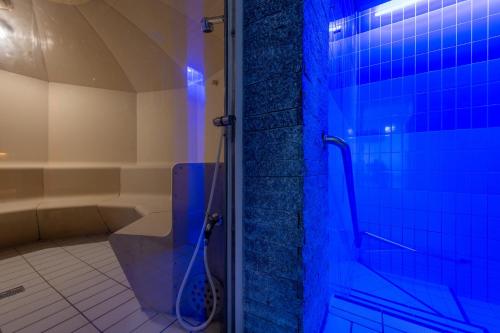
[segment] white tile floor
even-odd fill
[[[44,242],[40,242],[0,252],[0,292],[23,285],[26,290],[14,296],[0,299],[0,333],[18,332],[27,333],[55,332],[62,333],[76,332],[80,333],[103,332],[117,333],[134,332],[140,333],[159,332],[168,333],[185,332],[178,324],[173,316],[142,310],[111,248],[106,236],[93,237]],[[214,333],[218,329],[213,327]]]

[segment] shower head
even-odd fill
[[[203,17],[201,20],[201,28],[202,32],[207,33],[212,33],[214,30],[214,24],[217,24],[224,23],[224,16],[222,15],[223,16],[209,17]]]

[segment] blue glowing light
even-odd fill
[[[189,66],[187,66],[187,82],[188,86],[197,85],[203,85],[204,83],[204,74]]]
[[[354,184],[363,243],[359,253],[346,246],[346,264],[336,263],[343,287],[366,292],[372,302],[377,298],[407,305],[399,291],[407,291],[421,304],[437,313],[436,322],[452,317],[463,326],[487,327],[490,332],[500,332],[500,289],[496,287],[500,278],[500,163],[498,139],[500,135],[500,31],[500,0],[394,0],[377,6],[331,16],[328,28],[330,33],[330,60],[328,134],[342,136],[351,145],[353,156]],[[348,227],[351,221],[343,177],[344,167],[339,152],[330,148],[328,163],[329,168],[328,191],[330,218],[334,228],[344,231],[339,238],[349,245],[353,242]],[[335,309],[358,314],[361,297],[357,298],[350,312],[348,302],[338,302],[332,298],[330,321],[323,332],[342,332],[343,319]],[[394,328],[407,332],[404,322],[399,322]],[[336,25],[342,26],[341,34],[333,34]],[[429,321],[422,321],[420,331],[425,331]],[[355,282],[351,277],[353,271],[361,278]],[[449,297],[450,303],[432,301]],[[360,325],[352,321],[346,331]],[[341,0],[340,4],[350,4],[352,0]],[[385,287],[373,289],[375,283]],[[332,262],[341,260],[332,255]]]
[[[329,32],[332,33],[336,33],[341,31],[342,30],[342,26],[338,24],[335,22],[330,22],[329,25]]]
[[[387,14],[389,14],[396,10],[403,9],[407,7],[415,5],[418,2],[423,0],[394,0],[389,2],[388,2],[378,7],[374,15],[378,17]]]
[[[205,146],[205,123],[206,95],[204,74],[189,65],[186,69],[187,88],[188,120],[188,157],[190,162],[200,162],[204,160]]]

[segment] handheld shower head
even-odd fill
[[[202,32],[207,33],[212,33],[214,30],[214,25],[217,24],[224,23],[224,16],[222,15],[223,16],[209,17],[203,17],[201,20],[201,28]]]

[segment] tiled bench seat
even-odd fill
[[[0,249],[40,240],[114,232],[146,215],[156,212],[171,212],[171,166],[136,166],[114,167],[87,166],[83,167],[73,166],[10,167],[2,166],[0,170]]]

